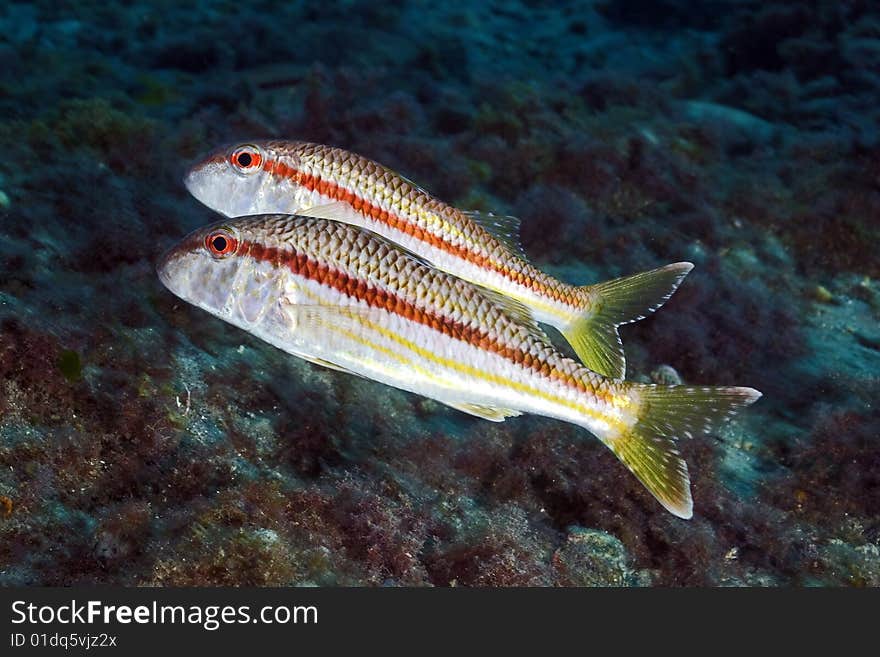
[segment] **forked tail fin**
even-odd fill
[[[714,387],[660,386],[626,383],[626,389],[638,405],[638,421],[627,431],[619,435],[611,435],[601,438],[665,508],[678,517],[688,519],[694,514],[688,469],[676,446],[676,439],[709,432],[716,425],[732,416],[741,408],[749,405],[761,397],[761,392],[745,387]]]
[[[656,269],[580,288],[583,294],[585,312],[579,319],[561,331],[585,366],[604,376],[622,380],[625,375],[625,359],[622,344],[617,329],[621,325],[637,321],[658,309],[674,292],[694,265],[688,262],[678,262]]]

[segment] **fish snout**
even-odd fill
[[[237,217],[261,213],[263,200],[260,194],[260,176],[256,175],[242,176],[224,162],[209,162],[199,168],[195,168],[188,173],[184,181],[189,192],[202,204],[212,210],[227,217]]]
[[[175,282],[179,277],[180,259],[180,245],[178,244],[170,248],[163,253],[156,264],[156,272],[163,285],[172,292],[177,294]]]
[[[197,266],[198,261],[202,259],[199,255],[204,239],[202,234],[204,230],[198,230],[191,233],[165,251],[156,264],[156,272],[163,285],[178,297],[186,298],[192,275],[193,268]]]
[[[223,187],[231,182],[228,178],[235,175],[229,164],[227,154],[228,148],[218,148],[190,167],[184,177],[184,186],[195,198],[205,205],[212,208],[216,205],[216,197]]]

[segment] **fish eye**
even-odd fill
[[[222,258],[234,253],[237,247],[237,241],[229,232],[222,230],[217,230],[206,236],[205,241],[206,249],[216,258]]]
[[[235,169],[241,173],[252,173],[260,169],[263,159],[261,152],[256,146],[250,145],[245,145],[237,148],[231,152],[228,159],[230,163]]]

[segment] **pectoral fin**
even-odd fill
[[[326,204],[318,205],[308,208],[295,211],[296,215],[300,216],[316,218],[322,218],[356,225],[363,222],[363,216],[350,205],[342,201],[335,201]]]
[[[381,310],[354,306],[342,306],[311,304],[300,304],[285,300],[282,300],[284,312],[291,322],[290,330],[316,331],[330,327],[341,327],[350,330],[357,328],[361,323],[374,323],[381,320]]]

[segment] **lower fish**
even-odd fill
[[[365,229],[315,216],[263,215],[228,220],[192,232],[163,257],[157,269],[163,285],[182,299],[300,358],[427,397],[473,415],[497,422],[529,412],[582,426],[600,439],[669,511],[684,519],[694,514],[688,470],[675,441],[703,433],[761,397],[759,391],[744,387],[655,386],[606,378],[558,352],[521,309],[507,298],[441,271],[399,246]]]

